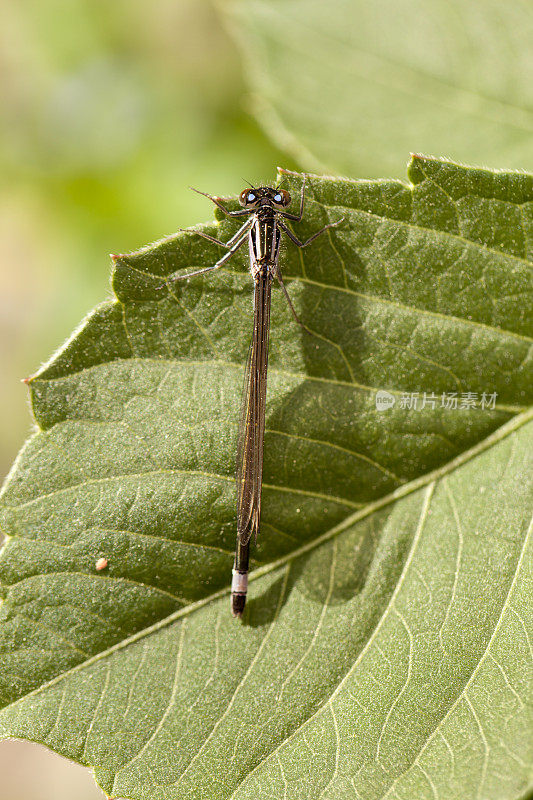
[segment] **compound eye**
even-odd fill
[[[275,204],[285,207],[289,205],[291,201],[291,196],[286,190],[280,190],[274,195],[273,200]]]
[[[242,206],[251,205],[257,201],[257,196],[255,192],[248,190],[244,190],[239,197],[239,201]]]
[[[239,203],[243,206],[252,206],[256,202],[257,198],[257,193],[249,189],[245,189],[243,193],[242,191],[239,196]]]

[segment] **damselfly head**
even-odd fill
[[[286,190],[269,187],[257,187],[243,190],[239,196],[239,201],[242,206],[248,209],[254,209],[263,203],[283,208],[288,206],[291,201],[291,196]]]

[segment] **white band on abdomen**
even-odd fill
[[[232,582],[231,589],[232,593],[246,594],[248,585],[248,574],[244,574],[234,569],[232,571]]]

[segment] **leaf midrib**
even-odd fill
[[[438,480],[469,461],[533,420],[533,407],[526,412],[515,417],[469,450],[465,451],[445,465],[404,485],[388,495],[370,504],[353,514],[313,541],[269,564],[262,566],[250,573],[249,581],[253,581],[280,568],[311,551],[344,532],[347,528],[386,506]],[[0,709],[0,718],[4,711],[14,707],[31,697],[39,695],[63,680],[142,639],[160,631],[182,618],[211,603],[228,595],[231,587],[229,586],[177,611],[165,618],[131,636],[72,668]]]

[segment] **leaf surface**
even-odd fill
[[[294,0],[235,0],[219,4],[244,55],[253,109],[270,136],[310,169],[375,178],[384,174],[401,177],[406,152],[438,153],[463,162],[532,170],[533,96],[531,76],[533,69],[533,8],[520,0],[509,0],[504,6],[496,0],[484,2],[421,2],[417,0],[381,0],[371,3],[360,0]]]
[[[243,253],[219,272],[169,284],[164,277],[212,264],[221,251],[189,231],[115,260],[115,300],[96,309],[63,348],[31,381],[33,409],[40,429],[24,448],[2,493],[1,526],[9,538],[1,556],[0,650],[2,659],[0,733],[40,741],[93,769],[107,794],[126,798],[408,797],[515,798],[529,785],[527,699],[530,484],[531,320],[530,287],[532,176],[467,169],[447,162],[416,158],[410,168],[411,184],[310,178],[306,217],[294,230],[303,239],[329,220],[344,223],[301,252],[288,245],[282,259],[286,284],[310,335],[295,324],[280,292],[274,291],[265,450],[263,524],[254,557],[250,599],[242,626],[230,618],[228,596],[235,533],[234,464],[242,378],[250,325],[250,282]],[[227,240],[237,226],[225,221],[202,229]],[[394,405],[382,411],[376,406],[377,390],[389,392]],[[284,180],[297,197],[302,177],[284,173]],[[457,394],[457,408],[442,408],[442,394]],[[494,408],[481,408],[482,395],[494,397]],[[417,408],[406,407],[410,393],[418,393]],[[102,572],[94,566],[101,557],[109,562]],[[460,407],[474,396],[476,408]]]

